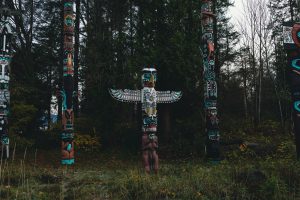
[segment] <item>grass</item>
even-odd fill
[[[295,161],[294,148],[292,141],[287,138],[276,146],[275,153],[261,156],[250,150],[242,152],[237,149],[226,152],[226,159],[216,166],[205,162],[201,158],[181,159],[176,160],[162,159],[159,175],[146,175],[142,169],[141,163],[137,155],[126,155],[118,153],[93,153],[77,152],[75,168],[66,168],[59,165],[59,151],[45,151],[33,149],[29,149],[24,152],[18,152],[9,160],[1,159],[0,168],[0,199],[38,200],[71,199],[104,200],[112,199],[145,200],[165,200],[170,199],[191,200],[195,199],[204,200],[222,199],[227,200],[241,199],[284,200],[289,199],[293,200],[300,199],[300,163]]]

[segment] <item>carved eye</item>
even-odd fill
[[[292,60],[292,64],[291,62],[293,68],[300,70],[300,59],[296,59]]]
[[[294,109],[299,112],[300,112],[300,106],[299,108],[300,102],[300,101],[296,101],[295,103],[294,101]]]
[[[149,73],[145,73],[144,75],[144,79],[150,79],[150,74]]]
[[[295,43],[299,48],[300,46],[300,24],[296,24],[293,26],[292,33],[292,37]]]

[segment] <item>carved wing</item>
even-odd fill
[[[5,22],[3,22],[0,26],[0,33],[3,33],[4,29],[5,28],[6,28],[7,34],[12,34],[12,29],[10,25],[6,20]]]
[[[157,91],[157,103],[172,103],[178,101],[182,96],[182,92],[180,91]]]
[[[139,90],[129,90],[127,89],[123,90],[119,89],[117,90],[113,89],[109,89],[109,91],[112,97],[119,101],[132,103],[141,102],[141,91]]]

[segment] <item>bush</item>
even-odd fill
[[[96,136],[85,135],[75,134],[75,148],[87,151],[92,151],[100,148],[101,147],[100,142],[100,138]]]

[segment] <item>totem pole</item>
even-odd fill
[[[205,117],[205,121],[206,127],[205,129],[207,137],[206,146],[206,152],[207,158],[213,161],[217,161],[220,160],[220,147],[219,122],[217,112],[217,86],[215,70],[214,42],[213,23],[215,16],[212,12],[212,0],[203,0],[201,9],[202,13],[202,48],[203,64],[204,68],[203,72],[204,78],[204,99]]]
[[[61,164],[66,165],[71,165],[75,163],[74,154],[74,130],[73,125],[74,121],[73,104],[73,100],[75,96],[74,93],[74,72],[73,61],[74,45],[73,41],[74,33],[74,15],[73,4],[74,4],[73,0],[63,0],[64,6],[64,47],[63,70],[63,87],[61,92],[62,102],[62,126],[63,130],[62,135],[62,144],[61,142],[62,157]]]
[[[0,16],[1,14],[0,29],[0,64],[1,68],[0,79],[0,135],[1,139],[2,149],[6,151],[6,158],[10,157],[9,156],[9,147],[8,126],[9,104],[10,102],[9,79],[10,64],[12,56],[11,45],[11,40],[13,35],[9,15],[16,14],[15,11],[10,10],[6,5],[5,0],[1,1]]]
[[[292,96],[294,130],[296,147],[297,159],[300,160],[300,23],[294,23],[288,22],[283,24],[283,32],[284,46],[287,52],[288,64],[289,83]]]
[[[142,70],[142,85],[143,89],[139,90],[127,90],[129,89],[121,90],[117,90],[111,89],[109,90],[112,97],[119,101],[133,103],[142,103],[142,118],[143,116],[142,125],[142,142],[143,160],[144,168],[148,174],[152,169],[156,174],[158,171],[158,156],[157,152],[158,144],[158,137],[156,136],[157,128],[157,103],[172,103],[177,101],[181,98],[182,94],[181,92],[169,91],[156,91],[154,87],[157,79],[157,70],[153,67],[149,67]]]

